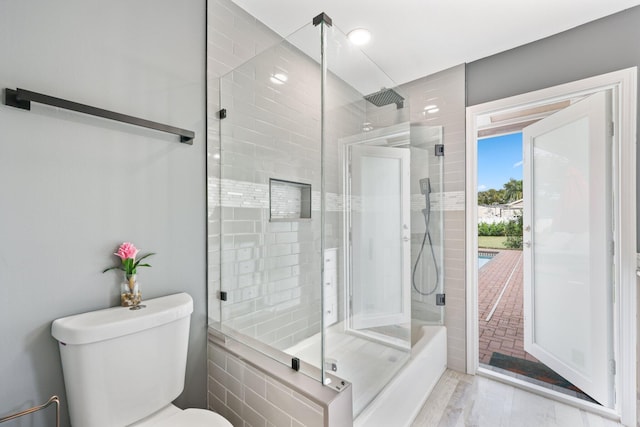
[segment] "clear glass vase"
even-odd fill
[[[121,305],[124,307],[136,307],[140,305],[142,299],[139,282],[137,280],[137,274],[130,275],[125,273],[123,282],[121,284]]]

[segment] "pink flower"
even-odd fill
[[[119,248],[115,255],[121,258],[122,262],[126,259],[134,259],[139,251],[132,243],[128,242],[124,242]]]
[[[119,269],[123,271],[128,275],[134,275],[137,271],[137,267],[152,267],[147,263],[140,263],[145,259],[156,254],[154,253],[148,253],[143,255],[138,259],[136,261],[136,257],[139,251],[131,242],[123,242],[118,250],[114,255],[118,256],[121,260],[121,265],[110,267],[102,271],[104,272],[114,269]]]

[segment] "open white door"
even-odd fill
[[[410,322],[411,303],[410,298],[410,204],[409,176],[410,172],[410,153],[408,149],[361,145],[351,145],[350,150],[350,212],[351,250],[350,257],[351,285],[350,328],[362,329]]]
[[[611,96],[608,90],[590,96],[524,129],[523,133],[524,177],[524,275],[525,350],[567,379],[601,404],[610,408],[614,406],[614,376],[612,302],[614,284],[613,263],[612,131]]]

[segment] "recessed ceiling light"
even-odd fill
[[[366,29],[362,28],[358,28],[348,32],[347,36],[352,43],[356,45],[362,45],[366,44],[370,41],[371,37],[371,33]]]
[[[426,111],[429,114],[433,114],[439,112],[439,108],[433,108]]]
[[[433,104],[429,105],[428,105],[424,107],[424,109],[425,111],[437,108],[437,105]]]
[[[271,75],[270,80],[272,83],[281,85],[285,83],[288,79],[288,75],[281,73],[276,73]]]

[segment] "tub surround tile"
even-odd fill
[[[317,381],[291,369],[244,345],[231,341],[227,342],[219,332],[215,332],[210,338],[208,346],[209,368],[208,384],[209,388],[209,408],[225,416],[236,426],[296,426],[300,425],[321,427],[346,426],[351,425],[352,415],[351,384],[349,384],[340,392],[323,386]]]

